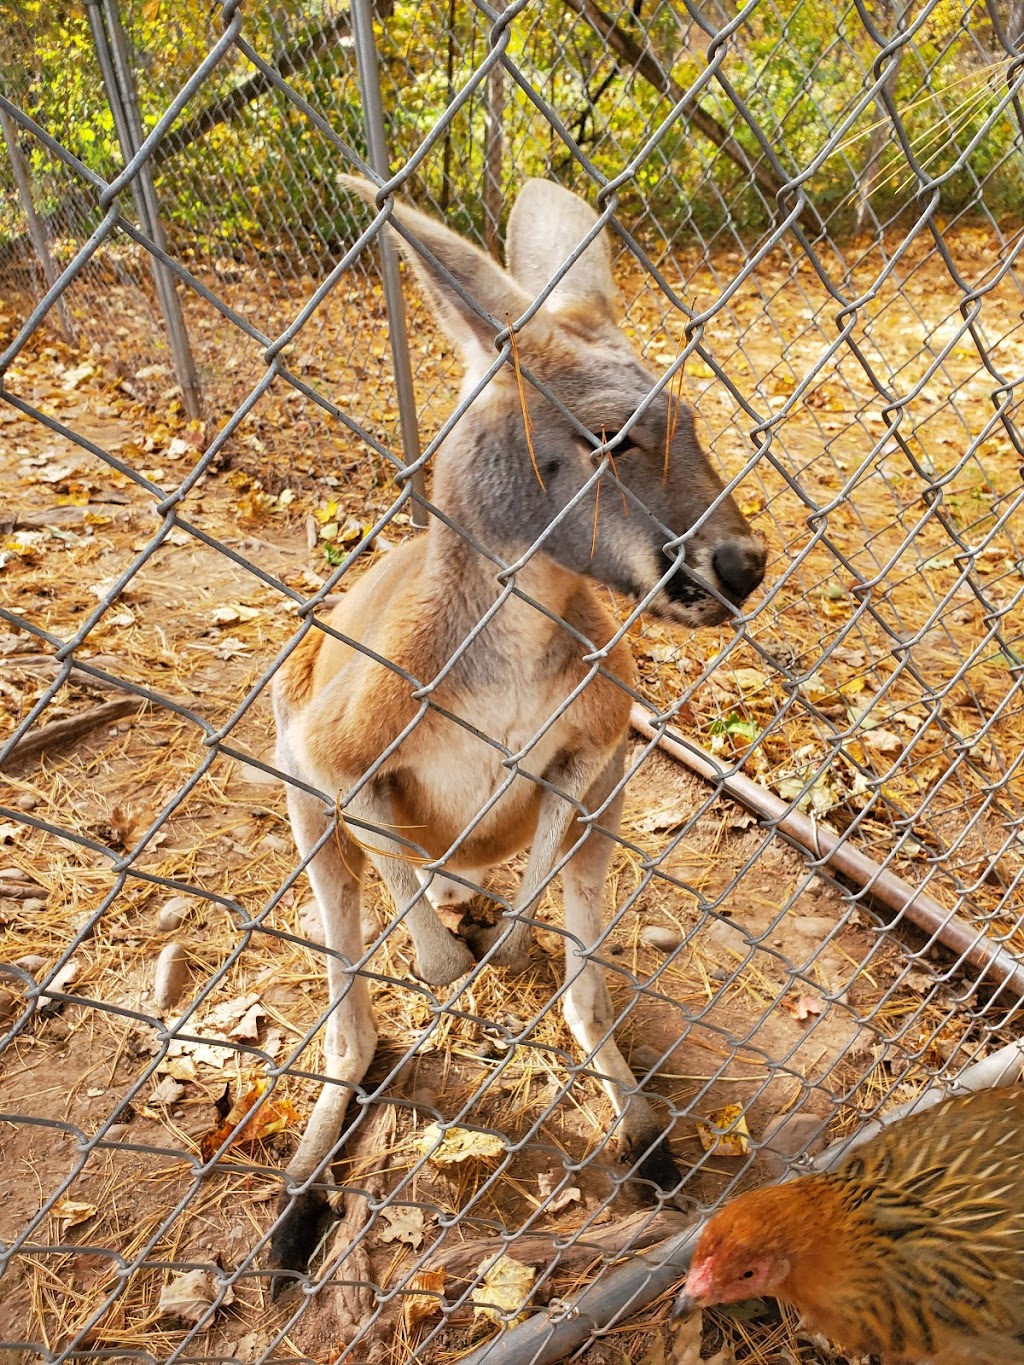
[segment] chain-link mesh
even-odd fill
[[[338,6],[90,4],[4,10],[0,238],[3,740],[0,866],[3,1187],[0,1340],[20,1360],[444,1361],[493,1343],[493,1360],[663,1360],[672,1347],[656,1245],[742,1186],[786,1173],[836,1138],[991,1056],[1019,1036],[1024,763],[1020,214],[1024,13],[998,4],[702,5],[556,3],[380,5],[376,73],[360,72],[350,11]],[[445,989],[416,980],[406,918],[371,872],[364,880],[364,955],[348,956],[349,979],[367,982],[381,1038],[349,1106],[335,1168],[312,1179],[334,1204],[301,1285],[273,1298],[269,1248],[287,1164],[323,1081],[327,950],[289,830],[267,689],[329,627],[326,611],[362,572],[383,573],[422,499],[408,470],[377,250],[382,222],[339,179],[371,161],[359,78],[379,78],[395,192],[497,255],[509,207],[528,176],[548,176],[585,197],[607,221],[625,331],[651,371],[647,408],[665,388],[694,404],[712,459],[769,551],[765,583],[728,626],[684,633],[621,599],[614,605],[638,667],[631,748],[601,937],[579,947],[609,981],[616,1037],[685,1174],[670,1200],[619,1159],[604,1075],[563,1022],[565,930],[557,878],[529,914],[535,947],[522,975],[484,964]],[[456,399],[460,363],[412,286],[405,298],[429,508],[453,524],[433,474],[440,444],[508,368],[545,388],[505,329],[488,375]],[[705,1349],[743,1360],[834,1359],[771,1313],[759,1320],[705,1320]],[[152,264],[172,273],[206,410],[188,417]],[[130,156],[119,141],[98,43],[116,57],[118,23],[142,142]],[[486,896],[440,913],[462,937],[513,900],[524,857],[486,879]],[[417,830],[371,829],[357,802],[395,738],[385,736],[342,800],[356,842],[386,835],[416,858]],[[512,602],[526,601],[549,531],[493,575]],[[457,724],[519,769],[564,702],[512,754],[470,706]],[[613,436],[568,418],[598,450],[589,486],[618,498]],[[443,706],[443,671],[402,680],[426,717]],[[161,247],[133,195],[147,167],[160,208]],[[484,614],[449,648],[459,657],[486,634]],[[607,684],[608,646],[586,657]]]

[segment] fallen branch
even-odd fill
[[[990,941],[985,930],[975,927],[878,863],[831,829],[791,809],[790,805],[740,773],[731,772],[706,751],[688,739],[684,744],[652,726],[649,715],[638,703],[631,710],[631,723],[641,733],[656,740],[659,747],[730,797],[735,799],[834,871],[934,939],[961,960],[979,970],[978,985],[985,979],[998,990],[1005,988],[1024,999],[1024,966],[1010,951]]]
[[[36,883],[25,881],[6,880],[0,880],[0,899],[9,899],[13,900],[34,899],[38,898],[45,899],[47,894],[45,888]]]
[[[557,1254],[559,1271],[572,1275],[582,1272],[597,1258],[615,1258],[624,1252],[635,1253],[682,1231],[690,1222],[690,1216],[674,1209],[662,1209],[655,1213],[648,1209],[641,1210],[627,1218],[587,1229],[569,1245],[555,1248],[555,1242],[563,1243],[568,1235],[563,1231],[538,1232],[517,1237],[512,1249],[515,1259],[523,1264],[549,1266]],[[444,1268],[451,1278],[470,1281],[482,1261],[509,1251],[508,1237],[468,1240],[445,1248],[429,1260],[428,1269]]]
[[[45,724],[40,729],[31,731],[14,744],[0,763],[0,770],[9,769],[12,765],[24,763],[35,759],[46,750],[59,746],[63,747],[71,744],[92,731],[140,709],[140,700],[136,697],[124,697],[96,706],[81,714]]]
[[[7,656],[2,660],[5,668],[23,670],[30,674],[41,674],[47,676],[56,676],[65,665],[52,655],[43,653],[28,653]],[[71,676],[67,681],[81,688],[104,692],[123,690],[118,683],[94,675],[85,671],[77,663],[73,663]],[[97,658],[90,658],[90,664],[97,664]]]

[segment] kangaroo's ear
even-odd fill
[[[411,241],[396,231],[397,244],[427,295],[437,320],[469,364],[490,364],[495,357],[494,336],[507,325],[507,318],[517,319],[533,300],[508,273],[482,251],[428,215],[396,201],[390,219],[408,234]],[[378,188],[369,181],[345,175],[338,177],[343,185],[374,207]],[[478,305],[479,312],[463,295]]]
[[[525,183],[511,210],[506,235],[506,251],[509,269],[531,298],[535,298],[597,223],[597,214],[578,196],[553,182],[532,178]],[[593,314],[595,322],[615,320],[617,298],[611,270],[611,260],[606,231],[602,231],[552,289],[549,299],[550,307],[585,309]]]

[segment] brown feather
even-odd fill
[[[888,1362],[930,1362],[934,1365],[1021,1365],[1024,1360],[1024,1087],[1014,1086],[957,1097],[898,1122],[845,1157],[836,1170],[751,1192],[734,1200],[708,1222],[695,1253],[685,1292],[693,1303],[704,1305],[768,1293],[794,1305],[810,1323],[849,1351],[879,1355]]]

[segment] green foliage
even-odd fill
[[[618,19],[621,33],[654,61],[673,89],[656,89],[647,71],[633,69],[564,0],[538,0],[510,24],[507,56],[539,98],[505,75],[502,168],[505,203],[522,177],[542,173],[589,192],[591,181],[538,103],[554,112],[598,174],[615,179],[629,166],[632,176],[619,192],[624,216],[656,239],[764,229],[775,208],[738,165],[672,106],[679,93],[690,94],[755,160],[764,157],[758,138],[716,82],[706,80],[707,60],[682,7],[649,4]],[[238,54],[221,61],[171,132],[177,132],[203,111],[222,111],[207,130],[172,155],[158,148],[153,169],[173,244],[192,253],[262,251],[334,254],[353,237],[352,207],[336,181],[347,160],[336,144],[280,92],[269,90],[229,107],[232,91],[248,89],[256,70]],[[887,214],[912,203],[917,180],[892,133],[872,134],[878,111],[870,101],[827,155],[829,140],[862,98],[879,51],[855,9],[835,10],[820,0],[758,6],[736,32],[722,67],[787,177],[806,172],[805,189],[823,215],[843,224],[868,161],[876,207]],[[381,82],[394,165],[419,158],[412,190],[442,210],[456,229],[484,233],[486,189],[488,25],[474,4],[396,0],[378,26]],[[989,208],[1013,207],[1019,197],[1012,110],[994,120],[1000,73],[985,72],[978,41],[989,36],[982,0],[937,0],[900,65],[893,92],[921,167],[941,180],[941,206],[953,212],[977,201],[981,184]],[[22,0],[9,22],[0,0],[7,41],[0,64],[15,101],[90,168],[109,179],[123,162],[96,60],[86,6]],[[367,155],[353,45],[338,0],[277,0],[269,6],[245,6],[245,39],[271,64],[305,50],[288,83],[361,158]],[[154,125],[219,37],[218,10],[203,0],[123,0],[123,16],[145,129]],[[22,138],[42,213],[64,202],[76,179],[36,138]],[[20,215],[5,159],[0,157],[0,242],[20,231]],[[890,0],[876,0],[878,27],[892,31]],[[445,128],[443,116],[457,95],[462,103]]]

